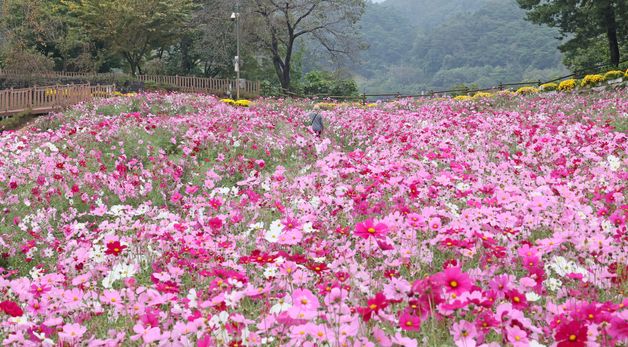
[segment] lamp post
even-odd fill
[[[235,20],[236,34],[236,55],[234,63],[235,64],[236,80],[236,99],[239,100],[240,96],[240,33],[239,22],[240,18],[239,7],[239,0],[236,3],[236,12],[231,13],[231,20]]]

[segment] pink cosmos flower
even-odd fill
[[[63,327],[63,331],[58,333],[61,340],[65,341],[70,342],[76,341],[81,338],[87,329],[83,326],[77,323],[70,324],[65,324]]]
[[[405,310],[400,313],[399,318],[399,326],[400,326],[402,330],[409,331],[419,331],[420,329],[420,318],[411,314],[406,310]]]
[[[318,299],[312,292],[306,289],[296,289],[292,294],[292,302],[294,307],[311,311],[316,311],[320,306]]]
[[[451,330],[456,346],[461,347],[471,347],[476,345],[477,332],[476,328],[472,323],[465,320],[462,320],[457,322],[453,323]]]
[[[357,224],[355,228],[355,232],[356,236],[364,239],[368,239],[370,237],[381,238],[385,237],[388,232],[388,226],[383,223],[377,223],[376,225],[373,219],[368,219],[363,222]]]
[[[161,332],[159,327],[153,327],[145,328],[141,323],[137,323],[133,328],[133,331],[137,334],[130,337],[133,342],[141,339],[147,344],[157,341],[161,340]]]
[[[515,326],[506,327],[507,337],[508,341],[513,344],[514,347],[523,347],[528,346],[529,342],[526,332],[515,325]]]

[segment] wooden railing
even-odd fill
[[[203,92],[219,94],[224,94],[229,93],[236,94],[237,80],[231,79],[219,79],[191,76],[140,75],[134,77],[141,82],[152,82],[159,85],[167,86],[171,86],[186,92]],[[109,81],[113,82],[123,78],[129,78],[128,75],[120,73],[91,73],[69,72],[48,71],[27,73],[19,71],[5,70],[0,69],[0,77],[24,80],[36,78],[65,79],[79,79]],[[260,81],[251,81],[242,79],[240,82],[240,90],[242,95],[246,97],[255,97],[260,95],[261,91]]]
[[[218,79],[190,76],[173,76],[151,75],[140,75],[136,77],[143,82],[153,82],[159,84],[175,86],[183,91],[190,92],[198,92],[225,93],[229,92],[236,94],[237,80],[227,79]],[[240,82],[240,90],[243,95],[252,96],[260,96],[260,81],[251,81],[242,79]]]
[[[55,86],[36,87],[20,89],[14,89],[0,90],[0,118],[7,117],[17,113],[26,112],[34,114],[39,114],[46,113],[67,107],[84,101],[88,101],[95,97],[106,97],[113,96],[116,88],[112,85],[101,86],[99,85],[95,86],[87,84],[81,85]]]

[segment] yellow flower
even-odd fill
[[[591,87],[595,86],[604,81],[604,76],[597,74],[593,74],[595,75],[586,75],[582,81],[581,83],[581,87]]]
[[[497,94],[501,96],[513,96],[517,94],[515,93],[510,90],[502,90],[504,91],[499,91]]]
[[[472,97],[476,99],[484,98],[488,98],[493,96],[493,94],[485,92],[478,92]]]
[[[242,99],[244,100],[238,100],[234,102],[235,107],[236,106],[245,107],[249,107],[251,105],[251,101],[250,100],[246,100]]]
[[[554,91],[558,89],[558,87],[559,87],[557,83],[545,83],[540,86],[540,89],[543,91]]]
[[[560,91],[570,91],[576,88],[577,82],[575,79],[569,79],[564,81],[563,81],[559,84],[558,89]]]
[[[459,101],[469,101],[473,99],[471,96],[463,95],[458,96],[454,97],[454,100]]]
[[[625,77],[624,76],[624,72],[622,71],[617,70],[613,70],[605,73],[604,78],[606,80],[613,80],[617,79]]]
[[[539,92],[539,89],[534,87],[526,86],[527,87],[522,87],[517,90],[516,93],[520,95],[527,95],[534,94]]]
[[[316,104],[320,109],[327,110],[331,110],[337,107],[337,105],[333,103],[323,102],[324,103],[320,103]]]
[[[233,105],[235,104],[235,100],[228,98],[223,99],[219,100],[224,103],[231,104],[229,105]]]

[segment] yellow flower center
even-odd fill
[[[305,305],[308,303],[308,300],[304,298],[302,300],[301,298],[301,302],[304,306]]]
[[[452,288],[456,288],[458,285],[457,281],[453,280],[455,281],[450,281],[450,283],[449,283]]]
[[[520,301],[519,297],[515,296],[513,299],[513,300],[515,303],[519,303]]]
[[[521,339],[521,337],[517,335],[514,337],[516,341],[520,341]]]
[[[376,230],[372,227],[371,227],[367,229],[368,232],[372,234],[375,233]]]
[[[406,326],[412,326],[413,325],[412,321],[407,321],[406,324]]]
[[[572,335],[569,336],[569,341],[576,341],[577,337],[577,336],[572,334]]]
[[[368,307],[372,310],[374,310],[378,307],[377,306],[376,304],[372,304]]]

